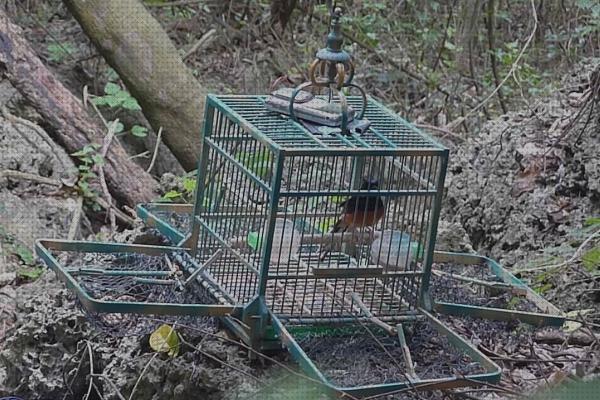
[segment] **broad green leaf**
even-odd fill
[[[13,247],[13,252],[27,265],[33,265],[34,263],[34,257],[33,253],[28,247],[18,244]]]
[[[119,133],[123,132],[124,128],[124,125],[119,121],[115,120],[110,122],[110,126],[114,133]]]
[[[110,81],[116,81],[119,77],[115,70],[111,68],[108,68],[107,75],[107,79]]]
[[[111,107],[116,107],[122,104],[123,100],[118,98],[114,96],[105,96],[106,100],[106,104]]]
[[[251,232],[248,234],[247,241],[248,245],[255,251],[259,248],[260,236],[258,232]]]
[[[144,127],[139,125],[134,125],[131,129],[131,134],[137,137],[146,137],[147,135],[147,128]]]
[[[22,278],[33,280],[35,280],[39,278],[44,272],[44,268],[22,268],[17,271],[17,275]]]
[[[173,190],[164,194],[163,197],[165,199],[172,199],[176,198],[181,197],[181,193],[178,192],[174,190]]]
[[[186,192],[191,193],[195,190],[196,186],[196,179],[184,178],[183,182],[183,186]]]
[[[100,166],[104,165],[104,158],[99,154],[96,154],[92,155],[92,160],[94,164]]]
[[[582,261],[584,266],[586,270],[590,272],[594,272],[600,269],[600,247],[595,247],[585,253],[582,257]]]
[[[103,96],[99,96],[101,97],[95,97],[91,99],[91,102],[97,106],[108,105],[108,98]]]
[[[168,325],[164,324],[152,333],[149,339],[149,343],[151,348],[155,351],[161,353],[168,353],[169,356],[174,357],[178,355],[180,343],[178,335],[174,328]]]
[[[74,53],[77,50],[69,43],[53,43],[48,45],[49,60],[55,62],[60,62],[69,55]]]
[[[140,111],[141,109],[136,99],[131,96],[127,98],[122,102],[121,106],[126,109],[136,111]]]
[[[589,217],[591,218],[586,219],[584,223],[584,226],[589,226],[600,225],[600,217]]]
[[[77,157],[81,157],[89,154],[94,152],[95,150],[95,148],[94,147],[90,145],[86,145],[80,150],[71,154],[71,156]]]
[[[119,90],[119,91],[113,94],[114,97],[121,100],[125,100],[130,98],[131,97],[129,93],[128,92],[123,90]]]
[[[121,91],[121,90],[120,86],[112,82],[108,82],[105,87],[104,90],[105,94],[110,95],[114,95],[119,92]]]

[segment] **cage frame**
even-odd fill
[[[426,229],[425,248],[418,290],[417,305],[432,311],[433,304],[429,296],[429,284],[439,217],[441,210],[445,177],[450,151],[430,136],[422,132],[368,95],[367,102],[418,136],[427,141],[429,147],[403,147],[394,143],[376,129],[371,128],[375,135],[385,143],[386,147],[373,147],[355,135],[356,140],[367,147],[341,148],[324,146],[306,148],[290,146],[283,147],[271,139],[225,103],[223,99],[238,99],[242,100],[252,97],[264,102],[265,96],[228,95],[220,96],[209,94],[206,99],[205,108],[205,118],[202,133],[202,150],[198,165],[196,184],[196,200],[192,208],[190,233],[178,243],[189,248],[193,257],[197,253],[200,229],[206,229],[216,238],[216,233],[210,232],[210,228],[201,221],[200,216],[203,211],[202,201],[206,187],[204,177],[208,170],[209,149],[211,148],[244,172],[249,179],[268,193],[269,197],[266,238],[258,269],[259,286],[255,297],[245,309],[243,320],[248,326],[258,322],[258,329],[251,329],[252,343],[258,343],[263,336],[269,319],[265,298],[270,266],[269,259],[271,252],[279,201],[283,197],[291,193],[281,191],[281,182],[285,158],[297,156],[353,157],[351,185],[356,188],[361,178],[360,173],[364,157],[373,156],[383,157],[422,156],[438,157],[437,174],[433,182],[435,190],[404,190],[402,196],[430,195],[433,199],[430,206],[429,225]],[[239,126],[256,141],[265,146],[272,152],[274,161],[272,166],[275,171],[268,186],[258,177],[249,172],[239,161],[222,149],[212,138],[216,109],[235,125]],[[319,141],[296,121],[289,120],[298,130],[306,132],[305,136],[311,140]],[[335,194],[324,190],[310,191],[310,195],[323,196]],[[344,191],[344,195],[356,195],[362,192],[355,191]],[[229,244],[218,239],[229,251],[233,250]],[[351,143],[342,135],[338,135],[341,141]],[[387,194],[379,191],[377,195],[382,197]],[[398,197],[398,190],[392,195]]]

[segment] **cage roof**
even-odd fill
[[[304,127],[287,116],[268,110],[265,105],[266,96],[246,95],[209,95],[208,99],[216,108],[221,109],[257,139],[278,150],[356,150],[360,149],[369,150],[427,150],[442,151],[446,148],[429,136],[369,96],[365,116],[372,123],[369,129],[365,134],[347,136],[340,134],[314,135]],[[358,110],[361,106],[361,96],[348,96],[348,103]]]

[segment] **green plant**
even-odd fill
[[[75,188],[79,194],[83,197],[85,201],[91,204],[94,210],[99,210],[99,207],[96,202],[98,194],[90,187],[90,181],[98,177],[93,171],[94,167],[104,165],[104,160],[102,156],[98,151],[101,148],[99,144],[92,143],[85,146],[80,150],[71,154],[71,156],[76,157],[80,162],[78,166],[79,176]]]
[[[53,43],[49,44],[47,48],[49,61],[57,63],[64,61],[64,59],[71,55],[75,53],[76,50],[74,46],[66,42],[61,43]]]
[[[21,262],[23,266],[17,270],[17,276],[21,278],[21,279],[34,280],[38,278],[42,275],[45,269],[43,268],[36,267],[35,256],[30,248],[18,242],[18,241],[14,236],[10,234],[0,225],[0,243],[2,244],[1,249],[6,254],[16,256]]]
[[[163,324],[150,335],[149,342],[150,347],[157,353],[167,353],[171,357],[175,357],[178,355],[180,347],[180,342],[179,337],[173,326]]]
[[[595,247],[583,254],[582,258],[582,262],[585,269],[589,272],[595,274],[600,271],[600,247]]]
[[[21,268],[17,270],[17,276],[23,279],[31,280],[35,280],[37,279],[44,273],[45,269],[41,267],[29,267],[27,268]]]
[[[240,162],[247,168],[259,177],[265,180],[269,178],[271,171],[271,166],[272,156],[271,152],[266,149],[259,149],[258,151],[252,152],[240,152],[236,154],[236,159]]]
[[[25,265],[34,265],[35,261],[35,259],[32,251],[26,246],[16,243],[12,245],[12,249],[11,249],[14,254],[18,256]]]
[[[99,106],[104,105],[114,108],[118,107],[129,110],[139,111],[141,108],[135,98],[130,95],[127,91],[121,89],[121,87],[117,84],[112,82],[108,82],[105,87],[104,90],[105,95],[95,97],[91,100],[94,104]]]
[[[177,189],[174,189],[167,192],[158,200],[164,202],[182,202],[191,203],[194,199],[195,194],[196,190],[196,171],[192,171],[187,173],[182,176],[177,178]],[[210,186],[205,190],[210,194]]]
[[[137,100],[126,91],[122,89],[118,84],[109,81],[104,88],[104,95],[100,96],[94,96],[90,101],[97,106],[107,106],[114,109],[120,109],[130,111],[140,111],[141,109]],[[134,124],[129,131],[133,136],[140,137],[146,137],[148,132],[144,126]],[[117,124],[114,130],[114,132],[118,134],[124,132],[125,128],[121,122],[110,121]]]

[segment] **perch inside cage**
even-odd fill
[[[257,351],[286,347],[307,373],[333,390],[361,396],[385,393],[407,387],[446,387],[499,379],[499,367],[437,319],[433,312],[503,319],[518,319],[537,325],[560,325],[564,319],[560,312],[491,260],[479,256],[434,252],[449,150],[370,97],[352,82],[355,67],[342,46],[339,9],[334,9],[327,44],[309,70],[310,81],[294,89],[278,89],[267,96],[211,95],[207,97],[194,205],[151,204],[138,206],[139,216],[168,239],[172,247],[55,241],[39,241],[38,253],[74,291],[87,313],[102,328],[124,330],[151,326],[152,321],[168,318],[219,316],[230,330]],[[325,343],[360,355],[374,340],[377,345],[384,343],[385,357],[372,362],[348,366],[340,378],[320,353]],[[483,302],[478,294],[447,290],[458,281],[523,297],[529,304],[523,310],[502,310],[497,303]],[[422,369],[422,343],[436,343],[439,369],[436,373]],[[383,379],[363,368],[379,368],[383,358],[392,366],[393,373]],[[460,275],[458,264],[477,269],[482,275]],[[309,92],[308,88],[327,89],[325,94]],[[356,89],[358,94],[346,96],[345,89]]]

